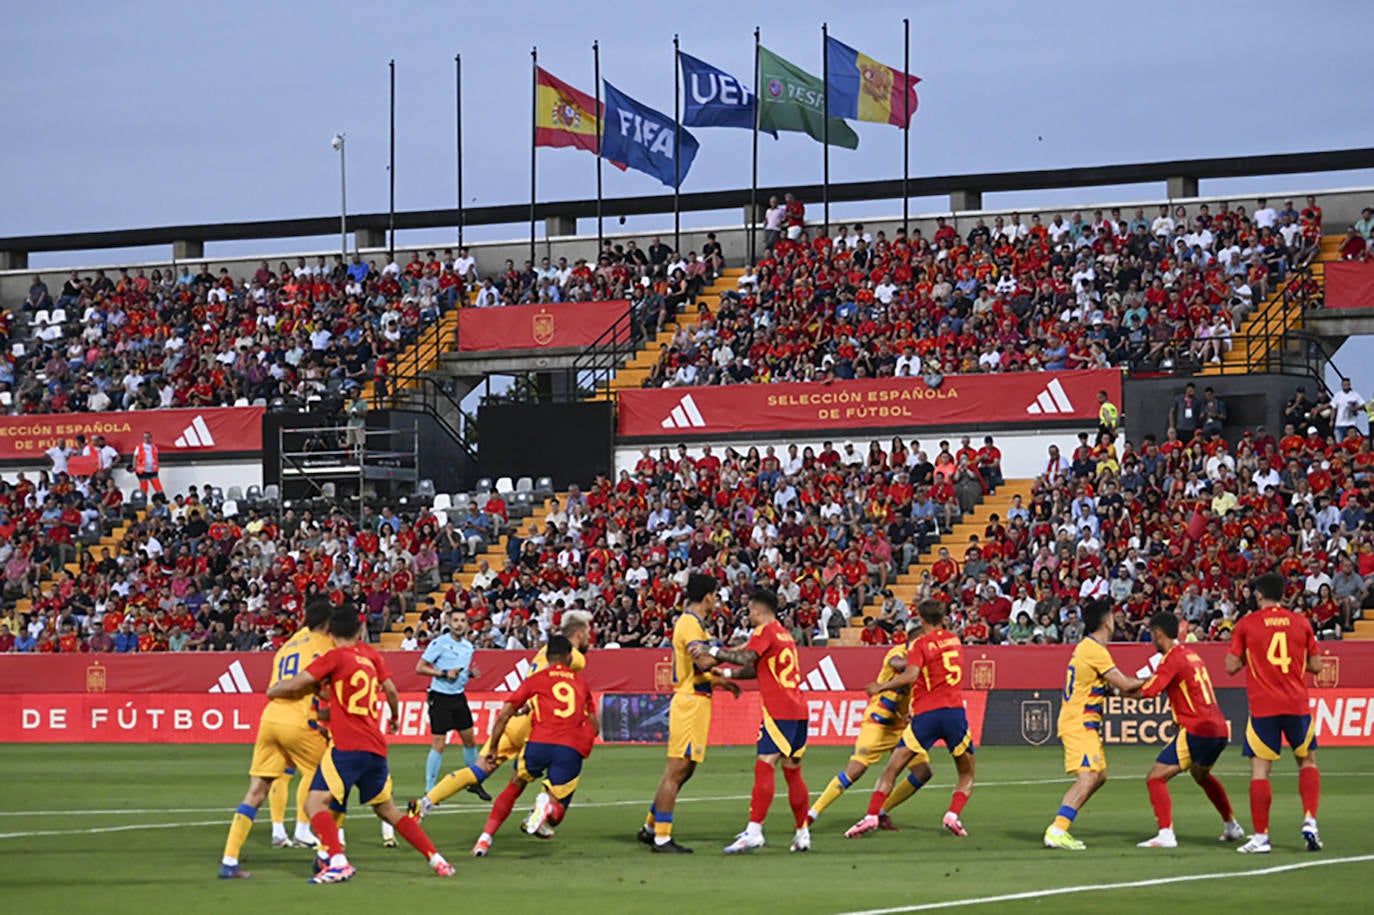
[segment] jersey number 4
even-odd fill
[[[1287,632],[1278,631],[1274,633],[1269,643],[1266,653],[1266,660],[1284,674],[1288,674],[1292,660],[1288,648]]]

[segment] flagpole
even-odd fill
[[[537,149],[536,143],[537,137],[538,79],[537,45],[531,50],[532,66],[531,147],[530,160],[530,205],[529,210],[530,232],[529,246],[531,263],[536,262],[535,217]]]
[[[599,72],[599,41],[593,41],[594,68],[594,88],[596,104],[594,115],[596,124],[597,147],[596,145],[597,231],[598,244],[597,251],[597,259],[598,263],[604,246],[603,233],[603,196],[601,147],[604,130],[601,100],[601,82]]]
[[[903,112],[906,120],[903,129],[903,182],[902,186],[903,196],[903,228],[909,230],[909,159],[910,125],[912,114],[910,110],[910,39],[909,18],[903,18],[904,27]]]
[[[464,232],[464,210],[462,152],[463,148],[462,139],[462,97],[461,54],[456,54],[455,59],[455,95],[456,99],[455,122],[457,197],[457,242],[461,249],[463,244]]]
[[[746,222],[748,233],[748,267],[756,264],[757,208],[758,170],[758,140],[760,113],[760,100],[762,89],[760,82],[760,29],[756,26],[754,34],[755,41],[754,56],[754,107],[752,147],[752,178],[749,213]]]
[[[395,62],[392,58],[389,63],[390,79],[390,149],[389,182],[390,186],[389,197],[389,218],[388,222],[389,236],[388,252],[394,261],[395,247],[395,165],[396,143],[396,92]]]
[[[821,31],[822,35],[823,87],[823,220],[823,234],[828,237],[830,212],[829,195],[829,113],[828,96],[829,92],[828,79],[828,24],[823,22]]]
[[[674,146],[674,251],[680,251],[680,184],[681,180],[680,159],[681,144],[680,139],[682,128],[680,110],[681,106],[680,53],[679,35],[675,33],[673,40],[674,54],[674,81],[675,85],[674,112],[675,123]]]

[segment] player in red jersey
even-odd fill
[[[775,792],[775,771],[780,763],[788,788],[788,800],[794,816],[795,834],[789,849],[794,852],[810,850],[810,835],[807,820],[809,796],[801,768],[808,732],[808,710],[800,692],[801,678],[796,644],[787,630],[777,619],[778,600],[773,591],[757,590],[748,599],[749,617],[755,628],[747,644],[735,650],[697,645],[696,652],[704,661],[737,665],[720,671],[722,677],[740,679],[757,677],[764,714],[758,737],[754,780],[748,826],[724,851],[730,855],[764,846],[762,826]]]
[[[361,626],[356,608],[346,603],[331,616],[328,630],[337,647],[313,661],[302,673],[272,685],[267,692],[270,699],[300,697],[322,688],[329,694],[331,743],[317,770],[306,805],[312,828],[330,862],[309,881],[317,884],[344,882],[356,873],[346,857],[336,823],[330,811],[331,802],[344,805],[352,788],[357,786],[362,802],[370,807],[425,857],[438,876],[451,876],[455,870],[436,850],[417,820],[408,817],[391,801],[392,784],[387,763],[387,740],[381,730],[378,691],[383,692],[391,715],[387,726],[391,733],[399,732],[398,694],[387,664],[377,650],[359,640]]]
[[[1272,792],[1269,778],[1273,761],[1280,758],[1283,740],[1288,741],[1297,763],[1304,818],[1301,834],[1309,852],[1322,850],[1316,817],[1320,792],[1320,777],[1316,759],[1315,725],[1310,714],[1305,674],[1321,672],[1321,660],[1316,654],[1316,639],[1310,624],[1304,616],[1282,608],[1285,579],[1273,572],[1256,577],[1253,586],[1259,609],[1241,618],[1234,628],[1225,666],[1229,675],[1247,670],[1247,696],[1250,712],[1243,755],[1251,759],[1250,799],[1254,833],[1238,850],[1243,853],[1269,853],[1270,847],[1268,832]]]
[[[974,748],[962,694],[964,664],[962,646],[957,636],[944,628],[945,604],[928,598],[918,605],[922,632],[908,650],[906,670],[884,684],[871,683],[866,689],[870,695],[905,684],[912,686],[911,721],[872,793],[867,814],[844,834],[850,839],[878,829],[880,815],[902,769],[910,769],[907,796],[930,779],[929,750],[942,740],[954,760],[957,776],[949,807],[941,824],[955,836],[968,836],[960,818],[974,785]]]
[[[1208,670],[1196,652],[1178,642],[1179,620],[1172,612],[1160,611],[1150,619],[1149,627],[1154,645],[1164,656],[1152,676],[1136,691],[1138,695],[1152,698],[1166,692],[1177,727],[1175,738],[1161,751],[1147,777],[1147,788],[1160,832],[1153,838],[1137,844],[1142,848],[1174,848],[1178,845],[1173,829],[1172,804],[1167,782],[1185,770],[1189,771],[1222,817],[1224,828],[1219,841],[1230,842],[1244,838],[1244,830],[1237,821],[1225,789],[1210,771],[1228,743],[1229,725],[1220,710]]]
[[[518,759],[511,782],[523,786],[542,778],[545,784],[521,830],[537,836],[546,822],[555,827],[563,820],[579,781],[584,759],[589,756],[600,729],[594,699],[586,682],[571,669],[574,653],[572,642],[565,635],[551,635],[544,652],[549,666],[530,675],[504,705],[492,729],[485,762],[490,771],[499,765],[499,747],[508,723],[527,704],[530,710],[531,730]],[[503,791],[492,808],[492,817],[504,821],[519,792]],[[495,832],[489,820],[486,832]]]

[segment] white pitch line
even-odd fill
[[[91,828],[72,830],[44,830],[9,833],[0,833],[0,840],[20,838],[66,836],[110,833],[132,831],[224,825],[228,820],[221,819],[209,821],[148,824],[132,824],[119,826]]]
[[[1338,858],[1319,859],[1267,868],[1167,877],[1118,883],[1082,885],[983,897],[950,900],[941,902],[847,912],[842,915],[896,915],[958,907],[1034,899],[1082,893],[1151,887],[1202,881],[1265,876],[1309,868],[1374,861],[1374,854]]]
[[[226,817],[232,815],[232,809],[225,807],[208,808],[133,808],[90,810],[52,810],[0,811],[0,817],[81,816],[103,816],[223,813]],[[976,789],[1072,783],[1072,779],[1065,777],[983,782],[975,783]],[[647,801],[643,798],[624,800],[577,803],[578,808],[604,808],[645,805]],[[435,809],[430,815],[488,812],[489,807],[482,805],[462,805],[453,807]],[[678,803],[736,801],[749,799],[750,795],[681,797]],[[1369,772],[1330,772],[1323,770],[1322,777],[1369,777]],[[1113,776],[1112,781],[1137,781],[1145,779],[1143,774]],[[1225,777],[1242,777],[1242,772],[1217,773]],[[9,834],[0,834],[0,838],[8,838]]]

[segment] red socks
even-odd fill
[[[494,802],[483,831],[489,835],[494,835],[509,816],[517,799],[521,793],[522,787],[518,782],[512,782],[499,794]]]
[[[888,793],[875,790],[871,796],[869,806],[867,811],[868,815],[877,816],[881,814],[884,805],[888,797]]]
[[[560,825],[566,813],[566,808],[558,799],[550,796],[550,803],[548,817],[548,822],[554,826]]]
[[[1253,779],[1250,783],[1250,799],[1251,811],[1254,833],[1267,835],[1269,830],[1269,819],[1272,796],[1272,789],[1268,779]]]
[[[310,821],[310,825],[321,845],[331,856],[343,853],[343,847],[339,837],[339,831],[332,815],[327,809],[314,815]]]
[[[1158,826],[1160,830],[1172,828],[1172,809],[1171,798],[1167,784],[1163,779],[1152,778],[1147,780],[1147,787],[1151,804],[1156,816]]]
[[[408,816],[403,816],[394,826],[397,833],[401,836],[428,860],[436,853],[436,849],[422,828],[418,820]]]
[[[961,791],[955,791],[952,795],[949,811],[953,813],[957,816],[960,815],[969,799],[968,793]]]
[[[1206,778],[1199,783],[1202,789],[1221,816],[1224,822],[1229,822],[1234,819],[1234,812],[1228,796],[1224,788],[1220,782],[1214,775],[1208,774]]]
[[[1305,817],[1315,818],[1317,814],[1320,792],[1320,771],[1314,766],[1307,766],[1299,769],[1299,789]]]
[[[806,826],[809,803],[809,793],[800,767],[792,768],[783,767],[783,772],[788,788],[788,797],[790,806],[794,816],[795,827],[800,829]]]
[[[751,796],[749,821],[755,823],[762,823],[765,819],[775,792],[775,769],[773,765],[756,759],[754,783]]]

